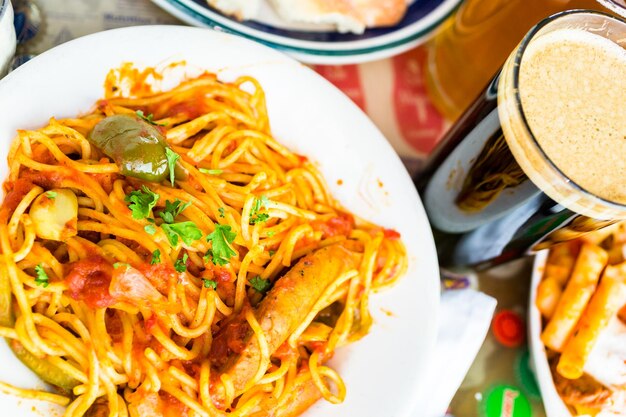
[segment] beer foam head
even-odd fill
[[[570,179],[585,190],[609,201],[626,204],[626,52],[622,47],[603,37],[583,30],[573,29],[559,29],[541,36],[530,43],[525,51],[520,66],[519,81],[519,92],[524,113],[533,135],[549,159]]]

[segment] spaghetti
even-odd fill
[[[291,152],[272,138],[262,89],[256,80],[245,76],[232,83],[222,83],[212,73],[186,80],[169,91],[153,91],[145,79],[159,76],[153,71],[138,71],[128,66],[110,73],[105,84],[105,96],[91,113],[78,118],[55,120],[37,131],[20,130],[9,152],[10,175],[4,185],[6,195],[0,210],[0,335],[6,338],[16,355],[43,379],[59,388],[58,394],[18,389],[2,383],[0,390],[68,406],[64,416],[296,416],[321,397],[338,404],[345,398],[346,388],[337,372],[325,365],[334,350],[365,335],[371,323],[367,302],[372,291],[392,284],[406,269],[406,253],[397,233],[354,218],[332,199],[319,172],[306,158]]]
[[[455,200],[456,205],[462,210],[468,212],[479,212],[497,199],[504,190],[516,187],[525,181],[527,177],[510,152],[502,131],[500,129],[488,139],[469,171],[463,183],[462,188]]]

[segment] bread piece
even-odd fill
[[[292,0],[270,0],[280,17],[288,21],[319,24],[331,24],[336,26],[339,32],[347,32],[362,33],[367,27],[390,26],[398,23],[405,14],[407,7],[406,0],[300,0],[296,3]]]
[[[405,14],[407,9],[407,0],[352,0],[354,9],[359,13],[360,19],[367,27],[378,27],[391,26],[395,25],[401,21]]]
[[[346,32],[363,33],[365,26],[353,9],[351,0],[301,0],[296,2],[292,0],[271,0],[271,3],[281,18],[287,21],[295,22],[319,24],[330,24],[336,26],[338,31],[343,33]]]
[[[239,20],[245,20],[252,19],[256,17],[260,8],[261,0],[207,0],[209,5],[223,13],[234,17]]]

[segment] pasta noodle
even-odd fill
[[[333,200],[321,175],[307,159],[288,150],[271,136],[263,90],[256,80],[245,76],[232,83],[222,83],[211,73],[192,78],[165,92],[152,91],[147,80],[159,78],[157,72],[126,67],[111,72],[105,81],[105,96],[88,115],[51,121],[41,129],[19,131],[8,156],[10,173],[5,185],[6,196],[0,209],[0,335],[7,338],[18,358],[61,391],[57,394],[30,391],[0,384],[0,390],[65,405],[65,417],[170,415],[219,416],[297,416],[321,396],[333,403],[342,402],[347,391],[339,374],[325,364],[334,350],[361,337],[371,324],[367,303],[371,292],[391,285],[406,270],[406,253],[398,233],[356,219]]]
[[[554,246],[550,251],[549,257],[545,269],[545,278],[551,278],[557,281],[562,288],[571,275],[578,254],[579,246],[577,241],[571,241]]]
[[[537,288],[536,305],[542,315],[548,319],[552,317],[562,294],[562,288],[556,279],[548,276],[543,279],[539,284]]]
[[[596,285],[608,259],[608,254],[599,247],[589,244],[583,244],[573,270],[572,275],[560,299],[553,315],[540,337],[545,345],[558,352],[562,352],[563,347],[574,330],[574,328],[596,288]]]
[[[605,271],[599,284],[580,320],[573,335],[568,341],[565,346],[557,366],[557,371],[563,376],[570,379],[582,377],[584,365],[600,333],[607,325],[612,316],[626,303],[626,263],[618,266],[608,266]]]
[[[481,151],[476,157],[464,181],[461,189],[455,201],[460,210],[471,212],[479,212],[498,198],[505,189],[516,187],[527,180],[525,173],[519,166],[508,149],[504,136],[500,130],[489,138]]]

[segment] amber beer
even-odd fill
[[[449,18],[438,31],[437,35],[429,42],[426,75],[428,91],[431,99],[436,106],[447,118],[454,120],[469,106],[504,62],[510,52],[532,26],[543,18],[558,12],[570,9],[593,9],[612,13],[618,15],[626,16],[626,0],[465,0],[456,14]]]
[[[626,218],[626,107],[622,104],[626,93],[626,22],[606,14],[583,11],[568,11],[549,17],[533,28],[506,62],[500,73],[452,128],[428,161],[426,169],[416,181],[434,230],[441,264],[445,266],[490,266],[609,225]]]

